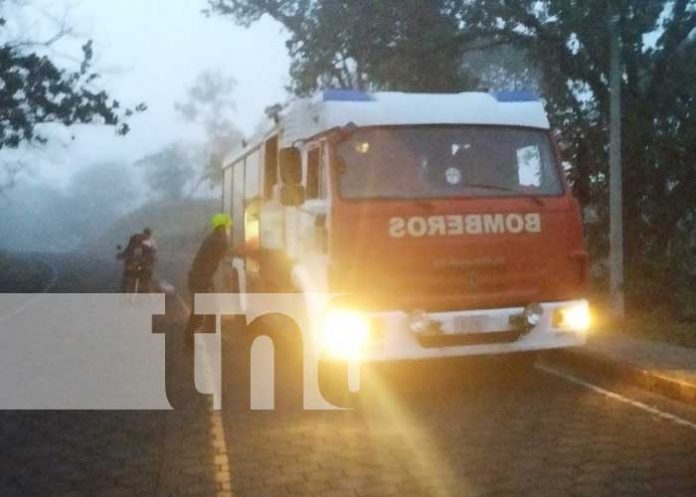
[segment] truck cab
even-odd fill
[[[541,101],[525,94],[411,94],[388,92],[329,91],[296,102],[256,141],[230,159],[225,167],[223,205],[235,219],[234,238],[252,247],[246,258],[235,261],[242,291],[319,293],[336,295],[326,320],[317,316],[317,327],[329,344],[349,342],[360,350],[360,360],[376,361],[519,352],[582,345],[589,322],[587,301],[588,257],[583,240],[580,210],[565,180],[558,153]]]

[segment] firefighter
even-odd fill
[[[150,227],[145,227],[141,233],[133,234],[130,238],[126,248],[118,253],[117,258],[124,262],[121,288],[122,292],[136,291],[136,282],[138,282],[137,291],[141,293],[146,293],[150,291],[153,271],[156,259],[157,246]]]
[[[210,293],[213,289],[213,278],[221,261],[230,251],[229,232],[232,222],[230,216],[224,213],[219,213],[212,216],[210,223],[212,230],[203,241],[194,259],[188,275],[188,288],[193,298],[196,293]],[[204,317],[195,314],[194,307],[192,301],[191,312],[185,331],[186,344],[192,345],[194,333],[204,323]]]

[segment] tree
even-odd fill
[[[494,42],[471,46],[466,50],[462,58],[462,63],[468,72],[477,76],[481,90],[500,91],[515,90],[540,91],[541,77],[535,63],[532,63],[526,51],[520,47],[509,44],[500,44]]]
[[[95,85],[99,76],[91,67],[93,53],[92,42],[88,41],[82,45],[82,58],[78,68],[74,70],[61,69],[44,51],[65,34],[65,29],[61,27],[55,35],[45,42],[6,41],[0,45],[0,130],[0,149],[14,149],[23,144],[46,144],[47,136],[39,130],[41,125],[57,123],[67,126],[79,123],[99,123],[114,127],[119,134],[126,134],[129,129],[125,119],[135,111],[145,110],[145,104],[139,104],[134,110],[122,109],[120,103]],[[3,167],[4,182],[0,177],[0,191],[12,185],[19,163],[5,163]],[[5,28],[7,21],[5,7],[8,0],[0,0],[0,30]]]
[[[185,121],[201,124],[205,139],[201,142],[171,143],[160,150],[137,161],[135,165],[144,168],[146,182],[155,196],[162,200],[175,200],[194,196],[206,181],[211,187],[221,184],[221,161],[225,154],[242,142],[242,135],[231,119],[235,106],[232,94],[237,84],[233,78],[227,77],[218,71],[208,70],[198,75],[188,90],[185,101],[175,103],[175,108]]]
[[[195,150],[182,144],[173,143],[156,152],[148,155],[136,161],[135,166],[144,168],[145,180],[150,189],[159,200],[179,200],[190,195],[186,188],[196,181],[196,165],[201,162],[199,157],[195,157]]]
[[[383,0],[379,2],[364,0],[322,0],[315,2],[300,0],[209,0],[210,13],[231,16],[242,25],[248,25],[266,14],[283,24],[291,35],[287,44],[291,57],[292,90],[299,95],[308,94],[320,87],[332,87],[365,89],[374,88],[419,91],[458,91],[476,86],[476,80],[463,70],[460,63],[462,46],[459,40],[459,21],[446,10],[441,0]]]
[[[198,159],[201,163],[200,172],[194,191],[204,182],[214,185],[221,183],[221,161],[224,155],[240,144],[243,138],[241,132],[230,118],[235,109],[235,105],[232,94],[237,84],[234,78],[227,77],[218,71],[205,71],[198,75],[192,86],[188,89],[186,102],[176,103],[175,107],[186,121],[201,123],[206,137],[205,143],[196,146]]]
[[[620,12],[619,29],[622,42],[623,79],[622,84],[624,180],[624,217],[627,269],[627,281],[637,288],[640,280],[648,276],[662,286],[651,293],[670,297],[675,276],[682,272],[683,260],[674,255],[684,252],[691,239],[686,229],[696,210],[696,165],[693,160],[696,149],[696,87],[692,84],[696,74],[696,3],[692,0],[623,0],[610,3]],[[577,1],[485,0],[459,3],[458,15],[467,20],[467,31],[471,37],[483,36],[525,48],[543,75],[543,90],[554,123],[563,129],[574,146],[571,158],[575,160],[578,184],[586,195],[585,201],[597,204],[606,213],[607,131],[609,111],[608,66],[608,2],[597,0]],[[651,36],[655,38],[654,46],[645,43]]]

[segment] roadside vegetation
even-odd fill
[[[189,199],[184,200],[155,201],[132,211],[117,220],[99,237],[89,244],[87,250],[93,256],[107,259],[115,257],[117,245],[125,246],[131,234],[142,231],[145,226],[151,227],[158,246],[158,257],[156,273],[181,290],[185,288],[185,279],[192,260],[204,236],[209,232],[209,217],[219,209],[219,200]]]
[[[675,319],[670,313],[663,310],[657,310],[650,312],[648,311],[638,312],[633,315],[626,318],[625,329],[638,336],[655,340],[660,340],[687,347],[696,348],[696,321],[692,320],[688,321],[680,321]]]
[[[647,307],[640,309],[631,308],[627,314],[623,324],[616,323],[610,318],[611,308],[608,297],[603,295],[592,299],[591,306],[593,317],[593,324],[591,333],[600,333],[604,334],[619,333],[628,334],[634,337],[667,342],[675,345],[696,348],[696,317],[692,315],[681,315],[673,309],[663,306]]]
[[[208,232],[208,224],[210,217],[219,207],[219,201],[202,199],[160,201],[149,203],[130,212],[118,219],[107,229],[105,233],[94,240],[88,247],[88,251],[102,253],[115,253],[116,244],[125,245],[131,234],[142,231],[145,226],[152,227],[160,252],[189,253],[196,250],[202,239]]]
[[[43,291],[53,276],[51,269],[48,265],[34,259],[30,256],[26,255],[20,256],[0,249],[0,292],[21,293],[33,293]]]

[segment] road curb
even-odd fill
[[[552,364],[563,364],[582,372],[596,374],[622,382],[630,386],[634,386],[654,392],[663,396],[678,400],[689,404],[696,405],[696,385],[631,363],[614,359],[602,354],[593,352],[580,348],[557,350],[548,353],[547,360]]]

